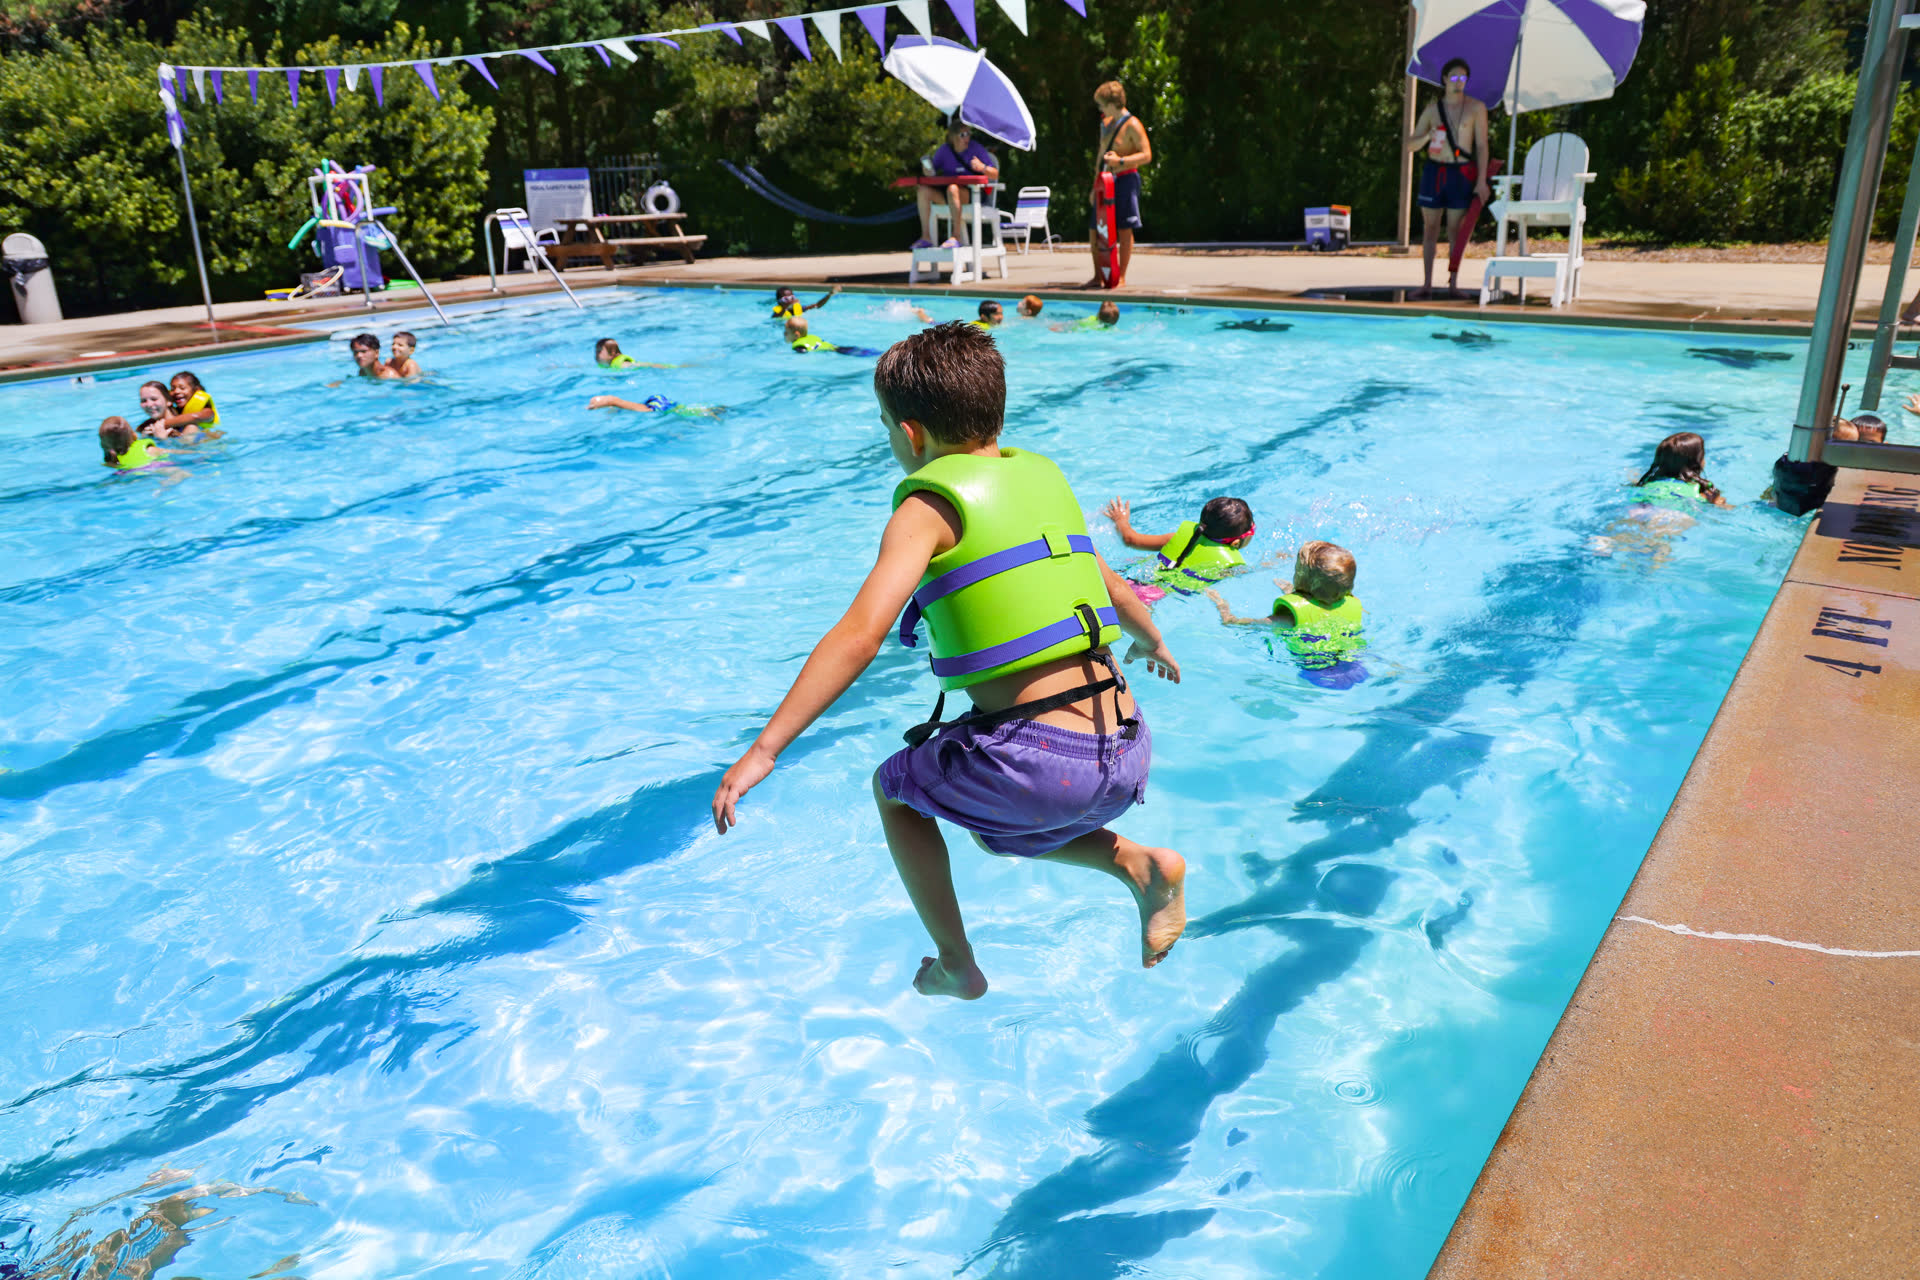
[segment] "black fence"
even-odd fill
[[[648,187],[666,175],[657,155],[649,154],[601,156],[590,164],[590,181],[594,212],[598,214],[626,214],[644,212],[642,198]]]

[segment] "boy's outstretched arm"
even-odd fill
[[[1131,548],[1145,550],[1159,550],[1172,540],[1173,534],[1157,535],[1147,535],[1137,532],[1130,523],[1130,504],[1126,499],[1114,498],[1104,506],[1101,513],[1111,519],[1123,543]]]
[[[944,501],[916,492],[897,508],[883,533],[877,561],[845,614],[815,646],[790,690],[756,740],[724,776],[711,804],[716,827],[722,834],[737,823],[735,803],[770,772],[779,754],[844,693],[872,661],[918,584],[932,556],[958,543],[959,518]]]
[[[1223,623],[1231,625],[1272,625],[1275,620],[1272,616],[1255,618],[1232,615],[1228,604],[1218,591],[1208,588],[1205,593],[1215,604]]]
[[[1180,671],[1153,619],[1150,611],[1134,592],[1130,583],[1118,575],[1096,554],[1097,560],[1110,597],[1115,605],[1121,628],[1134,641],[1123,661],[1130,663],[1137,658],[1144,658],[1150,672],[1175,683],[1180,682]]]

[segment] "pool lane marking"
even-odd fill
[[[1706,939],[1765,943],[1841,957],[1870,958],[1887,958],[1920,957],[1920,950],[1872,951],[1826,947],[1815,943],[1782,939],[1771,935],[1731,933],[1719,931],[1697,931],[1684,924],[1665,924],[1638,916],[1625,914],[1616,916],[1616,920],[1640,923],[1678,935]]]

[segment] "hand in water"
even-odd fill
[[[1163,640],[1151,649],[1137,641],[1132,643],[1124,660],[1129,665],[1139,658],[1144,660],[1150,673],[1178,684],[1181,678],[1177,664]]]
[[[738,800],[750,789],[769,774],[775,763],[775,759],[756,746],[751,748],[726,771],[712,801],[712,809],[717,831],[723,834],[732,826],[737,825],[735,807]]]
[[[1102,509],[1102,514],[1111,520],[1120,531],[1130,530],[1130,505],[1127,499],[1113,498]]]

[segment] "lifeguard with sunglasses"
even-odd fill
[[[1423,248],[1424,290],[1431,292],[1436,244],[1444,214],[1447,241],[1451,244],[1462,215],[1476,196],[1484,203],[1492,201],[1488,183],[1488,114],[1484,103],[1465,94],[1471,67],[1462,59],[1454,58],[1442,70],[1443,95],[1428,105],[1404,143],[1408,150],[1426,149],[1418,196],[1423,215]],[[1449,290],[1457,289],[1457,260],[1450,261]]]

